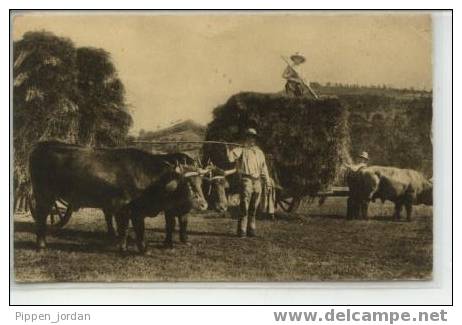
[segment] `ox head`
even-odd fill
[[[165,185],[165,190],[169,193],[175,194],[174,196],[179,200],[183,201],[184,199],[194,209],[202,211],[207,209],[208,205],[202,190],[202,177],[210,171],[196,166],[181,165],[177,164],[173,169],[172,176],[169,181]],[[177,202],[179,205],[184,202]]]
[[[228,207],[228,202],[226,192],[229,187],[229,183],[226,178],[228,176],[235,173],[236,169],[227,170],[223,170],[214,166],[213,165],[209,172],[204,178],[204,187],[207,199],[210,207],[215,210],[219,212],[226,212]]]
[[[422,191],[418,195],[416,199],[416,203],[418,204],[433,205],[433,180],[431,179],[424,184]]]

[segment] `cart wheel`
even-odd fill
[[[292,198],[286,198],[278,200],[277,199],[276,205],[280,207],[282,211],[286,212],[287,213],[293,212],[300,206],[301,200],[300,198],[294,197]]]
[[[56,202],[55,202],[52,210],[50,214],[50,224],[53,229],[60,229],[64,227],[68,222],[72,214],[72,209],[70,205],[60,200]],[[57,205],[59,201],[60,205]]]
[[[289,212],[293,212],[297,210],[299,207],[301,203],[302,199],[298,197],[294,197],[291,202],[289,209]]]
[[[277,200],[276,205],[277,206],[283,211],[286,212],[290,212],[290,198],[285,198],[287,199],[283,199]]]

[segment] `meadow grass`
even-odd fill
[[[296,214],[286,215],[280,214],[276,220],[257,220],[257,238],[239,238],[235,236],[236,220],[229,216],[220,216],[212,212],[191,215],[189,226],[190,246],[180,244],[176,235],[175,249],[164,249],[162,243],[164,236],[164,217],[146,218],[146,235],[149,251],[145,256],[138,255],[133,241],[130,247],[130,256],[122,257],[118,252],[116,241],[107,237],[103,214],[97,209],[83,209],[75,213],[69,223],[59,232],[48,236],[48,249],[37,253],[35,246],[34,224],[30,215],[18,215],[14,217],[14,264],[15,278],[17,282],[128,281],[295,281],[423,279],[432,279],[432,207],[417,207],[414,219],[410,222],[392,220],[393,205],[371,204],[370,211],[372,217],[368,220],[344,220],[345,202],[340,198],[329,198],[324,205],[304,202]]]

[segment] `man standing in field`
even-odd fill
[[[354,192],[354,189],[358,190],[362,188],[360,176],[358,172],[364,168],[368,166],[369,156],[367,152],[364,151],[359,155],[357,164],[344,164],[348,168],[347,175],[347,182],[350,189],[350,193],[347,202],[347,219],[352,219],[359,216],[359,217],[363,218],[367,215],[368,203],[358,199],[358,194]]]
[[[240,213],[237,232],[239,237],[243,237],[248,236],[253,238],[256,234],[256,213],[260,202],[262,191],[262,180],[266,184],[270,179],[264,153],[256,144],[257,133],[255,129],[250,128],[246,131],[244,145],[240,147],[231,148],[227,147],[227,154],[230,162],[236,162],[236,167],[240,177]]]

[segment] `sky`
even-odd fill
[[[134,122],[131,133],[136,134],[140,129],[154,130],[181,119],[192,119],[204,125],[211,120],[213,109],[227,100],[232,95],[241,91],[277,92],[282,90],[285,83],[281,76],[286,64],[280,58],[298,52],[305,56],[304,73],[309,81],[353,83],[364,85],[385,84],[397,87],[411,87],[428,90],[432,88],[432,27],[430,14],[375,14],[367,13],[355,14],[295,13],[238,14],[167,14],[134,12],[130,14],[24,14],[16,15],[13,20],[13,40],[19,40],[25,32],[33,30],[46,30],[69,38],[78,46],[88,46],[102,48],[110,52],[119,75],[126,88],[126,96]]]

